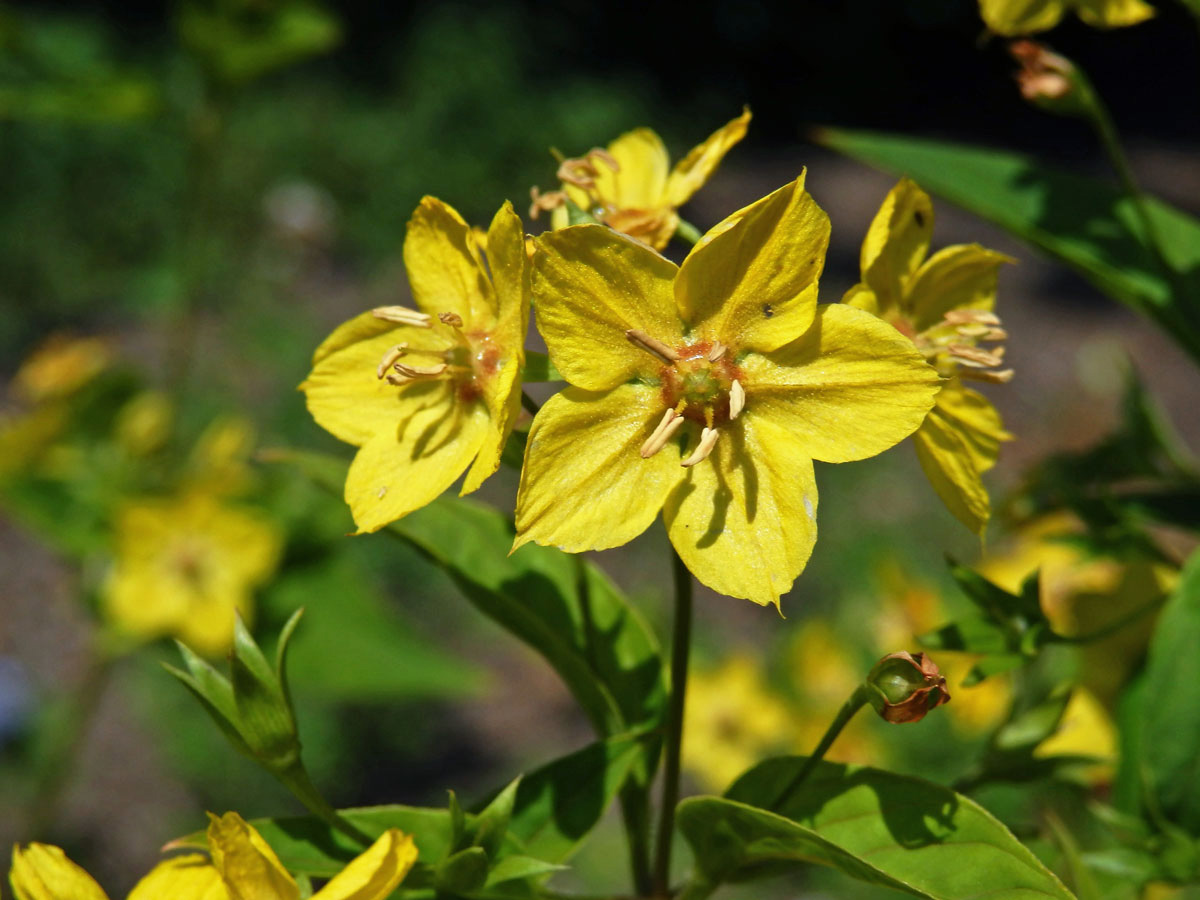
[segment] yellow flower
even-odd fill
[[[913,432],[931,406],[939,380],[908,340],[874,317],[841,304],[817,306],[817,284],[828,242],[829,220],[803,188],[803,176],[720,223],[702,238],[679,268],[646,246],[600,225],[585,225],[542,234],[534,261],[536,315],[553,363],[571,386],[545,404],[531,427],[517,504],[517,548],[530,540],[575,552],[623,545],[646,529],[661,509],[672,544],[699,580],[720,593],[775,605],[806,564],[816,539],[817,495],[812,461],[844,462],[876,455]]]
[[[1154,8],[1141,0],[980,0],[981,15],[990,30],[1001,35],[1012,36],[1046,30],[1054,27],[1068,11],[1074,10],[1087,25],[1103,28],[1114,28],[1135,25],[1155,15]]]
[[[1090,756],[1101,760],[1096,765],[1086,767],[1081,774],[1088,783],[1094,785],[1111,782],[1118,751],[1118,739],[1114,723],[1097,698],[1085,688],[1075,687],[1072,692],[1057,729],[1034,749],[1033,756],[1041,758],[1060,756]]]
[[[999,266],[1011,258],[975,244],[947,246],[926,260],[933,226],[932,205],[929,196],[910,180],[902,179],[889,193],[869,229],[861,250],[861,281],[842,298],[847,304],[875,313],[904,333],[947,379],[928,418],[913,437],[919,460],[933,487],[950,511],[973,532],[982,534],[990,517],[990,501],[981,477],[996,461],[1000,442],[1011,439],[993,405],[979,393],[964,386],[963,378],[1002,383],[1011,379],[1012,370],[1001,370],[1003,346],[986,349],[979,344],[1005,339],[993,310]]]
[[[301,386],[316,422],[337,437],[360,448],[350,468],[344,492],[360,534],[375,531],[435,499],[470,466],[461,493],[475,491],[496,469],[520,405],[524,337],[528,318],[527,260],[521,223],[508,203],[495,214],[483,248],[456,211],[435,198],[425,197],[409,222],[403,253],[417,310],[387,306],[363,314],[339,327],[315,352],[313,371]]]
[[[25,360],[14,377],[14,385],[18,394],[28,402],[38,403],[72,394],[110,365],[113,355],[111,346],[106,340],[96,337],[80,338],[63,335],[52,335]]]
[[[710,136],[669,169],[668,154],[659,136],[650,128],[641,128],[625,133],[608,145],[607,150],[593,150],[583,158],[565,160],[558,170],[565,194],[575,205],[611,227],[659,249],[667,245],[679,224],[677,209],[685,204],[711,177],[728,151],[744,137],[751,117],[748,109]],[[556,228],[567,225],[564,207],[559,205],[554,223]],[[546,204],[540,203],[535,189],[535,209]]]
[[[143,640],[170,634],[204,655],[217,655],[227,650],[233,641],[235,610],[249,616],[253,589],[265,581],[277,566],[281,539],[276,527],[264,517],[222,503],[209,493],[190,492],[178,497],[130,502],[116,516],[116,562],[103,588],[103,610],[119,629]]]
[[[739,653],[731,656],[718,668],[707,671],[694,671],[689,675],[683,738],[683,765],[694,773],[706,790],[723,791],[743,772],[771,753],[794,750],[796,746],[796,712],[770,690],[763,677],[760,664],[749,654]]]
[[[270,847],[253,828],[234,812],[218,818],[212,815],[208,835],[211,857],[195,853],[176,856],[161,863],[136,884],[127,900],[299,900],[300,890]],[[312,900],[384,900],[402,880],[418,856],[411,837],[391,828],[314,895]],[[10,881],[16,900],[107,900],[107,895],[87,872],[69,859],[59,847],[33,843],[14,847]]]

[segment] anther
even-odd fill
[[[609,169],[615,173],[620,172],[620,166],[617,160],[606,150],[602,148],[594,148],[586,154],[585,158],[590,161],[594,158],[603,162]]]
[[[438,314],[438,318],[441,323],[456,328],[461,328],[464,323],[462,318],[459,314],[452,312],[442,312]]]
[[[529,213],[531,220],[536,220],[542,210],[553,210],[565,204],[568,198],[564,191],[553,191],[542,193],[536,185],[530,189],[531,203]]]
[[[396,372],[408,379],[429,378],[435,377],[445,372],[448,367],[446,363],[440,363],[430,366],[415,366],[397,362],[394,367]]]
[[[377,318],[399,324],[426,328],[431,327],[432,318],[427,314],[400,306],[383,306],[372,310],[373,315]]]
[[[383,379],[387,370],[391,368],[394,363],[403,356],[407,348],[407,343],[399,343],[386,351],[377,369],[377,378]]]
[[[989,383],[1002,384],[1008,384],[1013,378],[1014,374],[1014,370],[1010,369],[995,371],[985,369],[965,368],[959,373],[961,378]]]
[[[707,357],[710,362],[716,362],[724,356],[729,347],[718,341],[714,343],[714,344]]]
[[[663,362],[670,363],[680,360],[681,356],[671,347],[639,330],[632,329],[625,332],[627,339],[636,346],[660,358]]]
[[[599,171],[589,162],[585,159],[566,159],[560,165],[556,174],[560,181],[580,188],[589,192],[595,185],[595,180]]]
[[[994,351],[989,351],[976,347],[958,344],[953,344],[948,347],[949,353],[963,365],[968,367],[991,368],[998,366],[1002,363],[1004,347],[998,348]]]
[[[640,451],[642,458],[650,458],[662,449],[686,419],[672,409],[668,409],[651,435],[643,445]]]
[[[680,463],[682,467],[689,468],[708,458],[712,452],[719,436],[719,431],[714,428],[707,427],[702,430],[700,441],[693,453]]]
[[[949,311],[944,314],[944,321],[953,325],[970,324],[977,323],[995,326],[1000,325],[1000,319],[993,313],[987,310],[971,309],[959,309]]]
[[[729,391],[729,416],[730,420],[736,420],[744,408],[745,402],[745,392],[743,387],[737,379],[733,379]]]

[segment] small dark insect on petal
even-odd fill
[[[914,212],[914,219],[916,223],[919,227],[924,227],[925,223],[925,217],[922,211],[918,210]]]
[[[769,304],[763,304],[762,311],[765,318],[772,318],[774,314],[773,306]]]

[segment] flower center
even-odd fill
[[[376,370],[376,376],[401,389],[417,381],[448,380],[454,383],[460,402],[469,402],[479,398],[483,392],[482,382],[496,373],[501,364],[501,351],[487,331],[465,332],[462,316],[451,312],[444,312],[437,315],[438,324],[453,337],[456,345],[444,350],[410,349],[408,343],[400,342],[386,351]],[[377,317],[404,326],[430,329],[436,327],[432,317],[427,314],[397,306],[375,308],[372,313]]]
[[[641,455],[646,459],[660,451],[685,421],[689,420],[701,426],[699,442],[694,450],[680,465],[690,467],[708,457],[714,449],[720,428],[738,417],[744,409],[746,398],[742,382],[745,377],[728,352],[728,348],[719,342],[704,341],[678,348],[671,347],[639,331],[632,330],[625,333],[632,343],[659,359],[664,364],[659,372],[663,404],[666,409],[661,421],[641,448]]]
[[[956,371],[964,378],[995,383],[1006,383],[1013,378],[1013,369],[1000,369],[1006,349],[1000,342],[1007,338],[1007,333],[1001,326],[1000,319],[992,312],[985,310],[959,309],[946,312],[942,320],[919,333],[906,317],[894,317],[889,320],[900,331],[912,340],[919,351],[944,374],[951,374]]]

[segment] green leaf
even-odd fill
[[[1141,760],[1158,803],[1166,817],[1195,835],[1200,835],[1200,652],[1200,554],[1197,550],[1186,563],[1177,586],[1164,608],[1150,644],[1145,678],[1139,746]]]
[[[510,881],[521,879],[535,878],[552,872],[562,870],[566,867],[527,856],[519,855],[510,855],[499,861],[489,872],[485,886],[490,887]]]
[[[555,761],[525,776],[520,782],[508,831],[521,845],[525,854],[554,863],[566,860],[602,817],[633,766],[642,757],[648,742],[657,745],[657,738],[644,734],[617,736],[595,743]]]
[[[1013,654],[1001,654],[987,657],[974,665],[963,678],[962,687],[971,687],[995,675],[1002,674],[1025,665],[1029,661],[1025,656]]]
[[[546,354],[534,351],[526,351],[525,367],[522,373],[522,380],[527,383],[560,381],[564,380]]]
[[[868,768],[822,762],[778,813],[757,806],[770,803],[806,760],[802,756],[767,760],[739,778],[725,798],[697,797],[682,802],[676,819],[692,847],[702,881],[684,897],[702,897],[722,882],[745,880],[814,863],[831,866],[854,878],[932,900],[962,900],[982,896],[993,898],[1072,898],[1072,894],[1006,827],[975,802],[946,788],[919,779]]]
[[[928,649],[992,654],[1007,652],[1008,644],[1004,631],[990,621],[980,617],[969,617],[945,625],[938,629],[918,637],[918,641]]]
[[[473,843],[482,848],[489,857],[494,857],[499,849],[509,825],[512,815],[520,778],[517,778],[501,790],[476,817],[476,826]]]
[[[453,893],[468,893],[481,888],[487,880],[488,872],[488,854],[482,847],[470,847],[454,854],[444,860],[437,866],[434,876],[434,885],[438,890]]]
[[[1047,166],[1030,158],[1009,152],[878,133],[825,129],[815,135],[819,143],[891,173],[908,175],[926,189],[996,224],[1076,270],[1104,293],[1153,318],[1196,359],[1200,360],[1200,221],[1160,201],[1148,198],[1149,213],[1162,240],[1164,256],[1173,271],[1171,279],[1163,272],[1146,243],[1140,222],[1130,201],[1113,184]]]

